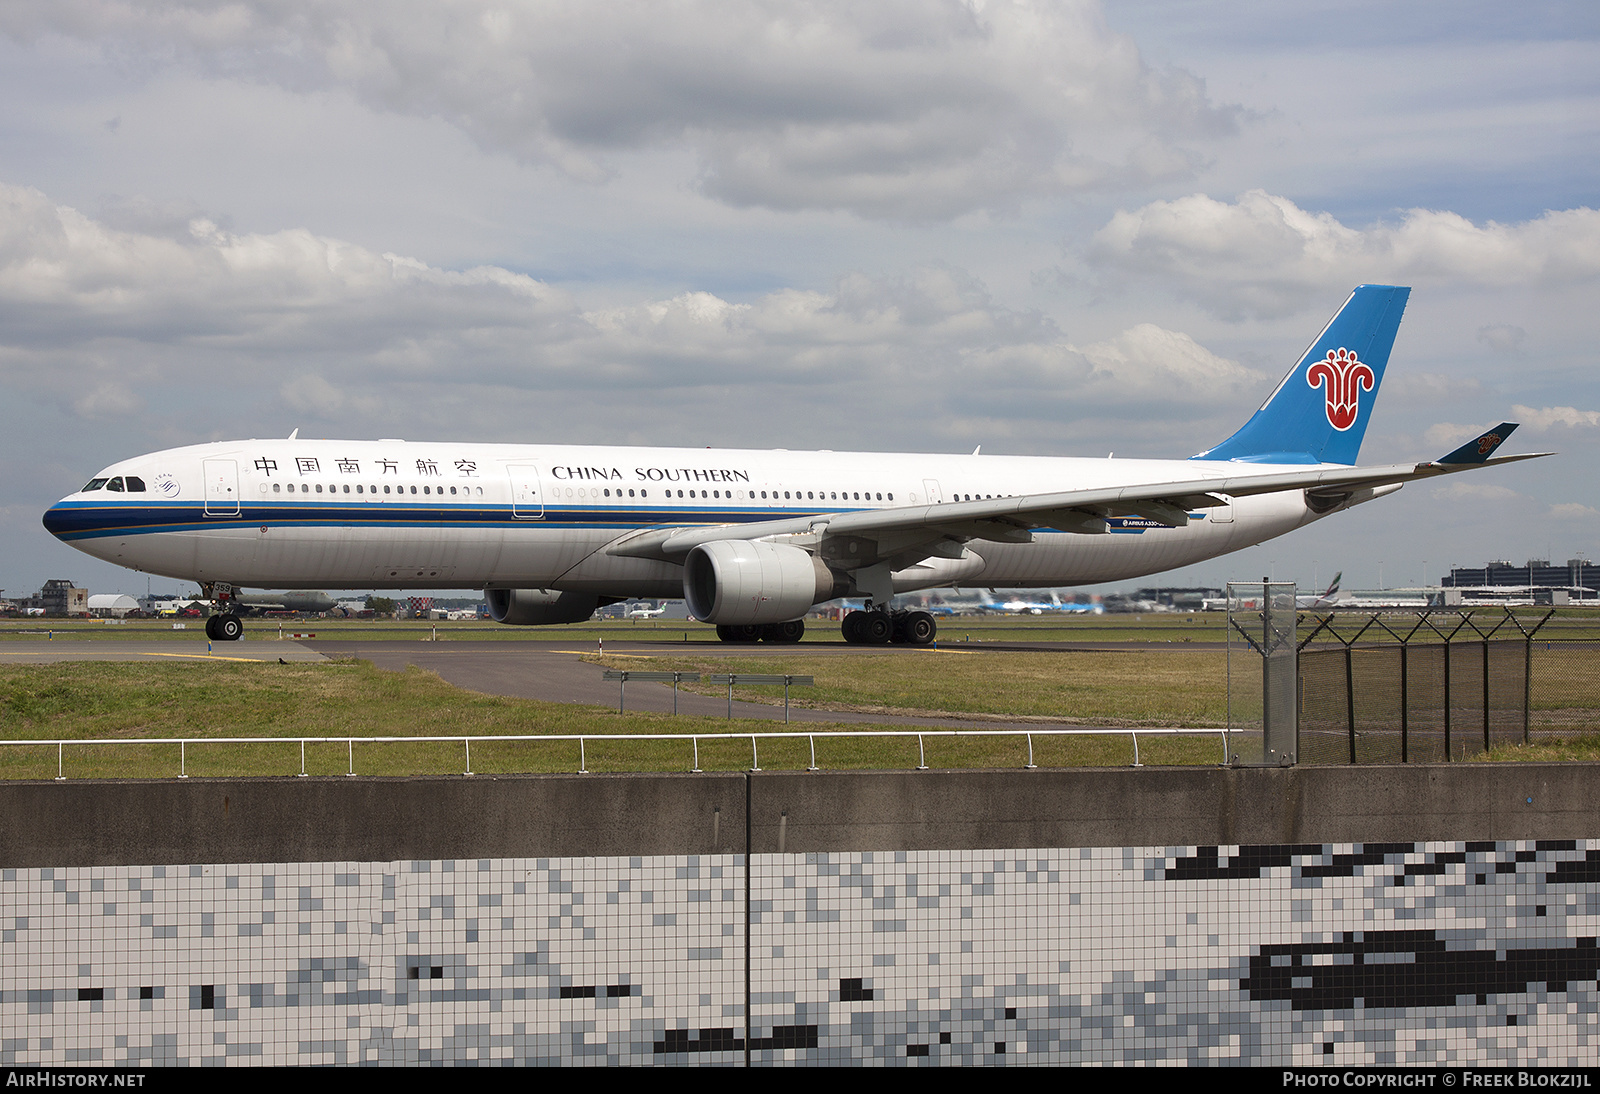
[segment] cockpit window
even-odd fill
[[[88,492],[100,490],[106,486],[108,479],[103,477],[93,479],[84,486],[80,492]]]
[[[128,492],[146,492],[146,487],[143,479],[135,476],[127,476],[125,480]]]
[[[115,492],[123,492],[125,488],[123,477],[113,477],[107,484],[106,489]]]

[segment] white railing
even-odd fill
[[[452,743],[463,745],[465,765],[462,775],[472,776],[471,749],[472,743],[538,743],[577,742],[579,749],[578,774],[587,774],[587,745],[592,742],[678,741],[692,744],[691,772],[700,774],[699,747],[701,741],[748,740],[752,751],[750,771],[760,771],[758,741],[808,741],[811,762],[805,770],[820,771],[816,756],[816,738],[827,740],[870,738],[899,739],[916,737],[919,751],[917,770],[927,770],[925,738],[1024,737],[1027,743],[1027,769],[1034,769],[1033,738],[1038,737],[1098,736],[1128,736],[1132,746],[1131,766],[1140,767],[1138,736],[1201,736],[1215,733],[1222,744],[1222,764],[1228,756],[1225,729],[1095,728],[1090,729],[982,730],[859,730],[818,733],[775,732],[733,733],[519,735],[443,736],[301,737],[200,737],[88,739],[0,739],[0,746],[57,747],[58,758],[57,782],[66,780],[64,759],[66,747],[178,745],[180,749],[180,778],[187,778],[187,746],[191,744],[298,744],[300,756],[299,777],[306,777],[305,750],[308,744],[345,744],[347,753],[347,776],[355,776],[354,745]]]

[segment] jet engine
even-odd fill
[[[835,597],[835,576],[820,559],[795,546],[755,541],[723,540],[695,546],[684,562],[684,592],[690,612],[697,620],[722,625],[759,625],[800,619],[813,604]]]
[[[502,589],[492,588],[485,591],[489,615],[497,623],[520,626],[576,623],[588,620],[602,603],[614,602],[616,598],[602,598],[596,594],[538,589]]]

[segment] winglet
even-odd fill
[[[1518,423],[1504,422],[1440,458],[1434,462],[1444,465],[1475,464],[1487,462],[1493,454],[1510,434],[1518,427]]]

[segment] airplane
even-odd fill
[[[280,592],[246,593],[236,592],[232,600],[240,610],[246,610],[252,613],[263,613],[271,611],[308,613],[328,613],[336,610],[338,606],[334,599],[319,591],[311,590],[293,590]]]
[[[667,605],[664,603],[654,608],[650,608],[641,604],[628,608],[623,614],[624,619],[650,619],[657,618],[663,615],[667,609]]]
[[[1303,610],[1312,610],[1331,607],[1339,600],[1339,590],[1342,578],[1342,571],[1337,573],[1325,592],[1319,596],[1305,595],[1296,597],[1296,608]]]
[[[981,609],[988,612],[1037,615],[1049,613],[1082,613],[1103,614],[1103,608],[1098,604],[1070,602],[1063,602],[1054,589],[1049,590],[1050,597],[1048,601],[1032,600],[1016,597],[1002,598],[991,588],[989,597],[980,604]]]
[[[842,622],[847,643],[930,645],[938,632],[931,612],[891,609],[894,593],[959,585],[1028,588],[1093,584],[1158,573],[1237,551],[1400,489],[1405,483],[1549,454],[1493,455],[1515,425],[1507,422],[1434,461],[1363,467],[1355,462],[1410,289],[1369,284],[1356,289],[1259,409],[1228,439],[1188,459],[1155,460],[608,447],[298,439],[218,442],[169,450],[114,463],[43,514],[49,532],[92,556],[137,570],[195,582],[219,605],[207,634],[228,641],[243,634],[233,600],[235,587],[483,589],[492,619],[513,626],[586,621],[599,606],[631,598],[684,598],[694,619],[714,624],[724,642],[798,642],[811,606],[842,597],[865,598]]]
[[[1262,607],[1262,598],[1258,596],[1204,598],[1201,603],[1201,611],[1256,611]],[[1338,593],[1342,577],[1342,570],[1322,595],[1305,594],[1294,597],[1296,610],[1309,610],[1331,608],[1335,606],[1339,598]],[[1501,431],[1509,431],[1502,425]]]

